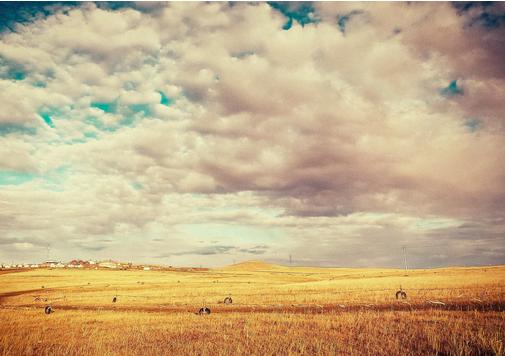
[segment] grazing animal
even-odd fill
[[[112,300],[113,303],[116,303],[117,299],[117,298],[115,295]]]

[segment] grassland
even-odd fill
[[[253,262],[207,271],[123,271],[46,269],[0,274],[0,354],[8,355],[75,354],[140,354],[144,355],[175,354],[369,354],[373,355],[460,354],[504,355],[505,348],[505,266],[478,268],[455,268],[406,271],[387,269],[365,269],[285,267]],[[407,299],[397,301],[394,294],[401,286],[407,293]],[[209,315],[195,315],[201,306],[208,306],[213,312]],[[42,313],[45,305],[51,305],[56,311],[48,316]],[[222,300],[231,294],[234,304],[224,305]],[[117,303],[111,302],[116,295]]]

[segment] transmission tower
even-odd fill
[[[405,272],[406,271],[408,271],[407,257],[406,250],[406,246],[402,246],[404,261]]]

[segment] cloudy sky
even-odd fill
[[[0,16],[0,263],[82,258],[105,259],[173,265],[217,266],[253,259],[287,264],[291,253],[293,264],[331,266],[403,266],[402,246],[406,246],[410,267],[496,264],[505,263],[505,6],[501,3],[254,3],[133,3],[129,4],[1,3]]]

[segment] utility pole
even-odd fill
[[[406,246],[402,246],[403,253],[404,257],[404,262],[405,270],[407,273],[408,268],[407,259],[406,250]]]

